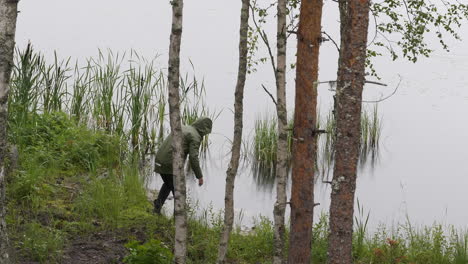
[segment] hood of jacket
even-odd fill
[[[199,117],[195,122],[191,124],[198,132],[202,137],[206,135],[207,134],[211,133],[212,127],[212,121],[210,118],[206,117]]]

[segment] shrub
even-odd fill
[[[158,240],[152,239],[147,242],[141,245],[138,241],[131,241],[125,245],[129,250],[130,254],[123,259],[124,263],[133,264],[168,264],[172,263],[173,257],[172,253],[166,245]]]

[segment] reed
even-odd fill
[[[11,85],[8,104],[10,117],[9,121],[19,125],[26,123],[30,114],[38,112],[39,97],[40,95],[39,88],[42,84],[43,78],[41,74],[41,69],[43,66],[43,59],[41,55],[34,52],[32,45],[29,43],[24,51],[16,50],[14,67],[12,72]]]
[[[74,75],[75,79],[73,83],[73,89],[70,107],[70,113],[77,123],[88,123],[88,116],[90,112],[90,105],[89,101],[92,78],[91,73],[91,66],[89,60],[86,67],[80,68],[77,62],[74,69]]]
[[[52,62],[48,63],[40,53],[36,52],[30,43],[25,50],[16,50],[15,61],[11,82],[11,91],[8,103],[9,107],[9,121],[10,127],[17,127],[21,125],[33,124],[36,117],[42,114],[61,112],[69,114],[77,124],[85,125],[95,130],[102,130],[109,134],[114,134],[129,142],[130,150],[138,159],[146,160],[144,156],[154,153],[157,146],[167,135],[169,125],[166,117],[168,113],[166,75],[164,71],[155,66],[155,59],[147,60],[132,50],[129,55],[100,50],[97,57],[88,59],[83,66],[77,61],[72,67],[71,58],[61,59],[58,54],[54,53]],[[221,112],[211,110],[205,101],[206,91],[204,80],[199,81],[195,74],[195,68],[192,64],[192,73],[188,73],[181,79],[182,107],[184,124],[192,124],[198,117],[207,116],[215,120]],[[206,153],[209,146],[209,138],[205,135],[201,148],[201,153]]]
[[[181,99],[182,117],[181,115],[183,125],[189,125],[202,116],[211,118],[213,122],[218,118],[221,113],[220,111],[210,110],[207,104],[205,99],[206,95],[206,90],[204,80],[199,81],[196,76],[193,64],[190,62],[192,66],[192,70],[193,72],[192,77],[189,77],[188,73],[183,77],[180,78]],[[209,142],[209,135],[205,135],[202,140],[200,148],[200,153],[204,153],[208,150]]]
[[[124,56],[117,54],[114,55],[110,50],[106,56],[102,51],[99,51],[99,57],[95,60],[91,60],[93,64],[92,70],[93,72],[92,92],[94,99],[94,104],[93,115],[96,122],[96,127],[104,129],[109,133],[114,132],[118,126],[120,120],[119,119],[122,108],[121,103],[123,98],[121,97],[114,103],[114,96],[119,89],[120,91],[123,81],[120,69],[120,65],[122,62]]]
[[[70,70],[69,64],[71,59],[69,58],[60,62],[58,58],[56,52],[54,52],[54,63],[50,65],[41,64],[41,74],[43,78],[43,85],[39,88],[41,88],[40,93],[42,96],[42,109],[44,113],[57,112],[61,111],[64,106],[65,102],[65,98],[67,93],[67,81],[71,76],[69,74]]]
[[[277,119],[271,115],[266,115],[257,118],[254,126],[253,147],[252,154],[254,178],[263,177],[263,180],[273,181],[276,162],[277,140]],[[336,123],[333,112],[330,110],[326,116],[322,117],[319,110],[317,113],[317,129],[325,130],[327,132],[320,135],[317,142],[318,145],[315,165],[317,173],[323,178],[327,177],[332,170],[334,157],[336,134]],[[360,163],[365,165],[370,154],[371,158],[370,162],[373,164],[378,156],[379,144],[382,127],[382,119],[380,118],[377,106],[374,106],[370,111],[364,110],[362,114],[361,127]],[[291,157],[293,140],[292,136],[293,120],[288,121],[288,154],[289,162],[291,161]]]

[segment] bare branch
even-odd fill
[[[270,97],[275,105],[277,105],[277,103],[274,97],[262,83],[262,87],[264,90]]]
[[[319,84],[329,84],[331,86],[336,86],[337,81],[335,80],[331,80],[329,81],[321,81],[316,83]],[[378,85],[383,86],[388,86],[387,84],[379,82],[373,81],[365,80],[365,83],[370,84]],[[332,88],[331,90],[333,90]]]
[[[393,92],[389,95],[378,100],[372,101],[363,100],[362,102],[365,103],[378,103],[383,101],[386,100],[394,95],[397,91],[401,83],[402,79],[400,75],[399,76],[399,81],[396,87]]]
[[[386,86],[384,87],[388,86],[387,84],[379,82],[373,81],[371,81],[365,80],[365,83],[369,84],[373,84],[382,86]]]
[[[336,48],[339,53],[340,51],[340,49],[337,43],[329,34],[324,31],[321,32],[321,33],[327,36],[330,41],[332,41],[332,42]]]

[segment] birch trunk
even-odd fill
[[[13,55],[15,43],[15,38],[17,14],[17,8],[18,0],[0,0],[0,263],[10,263],[8,251],[8,236],[5,218],[6,214],[6,199],[5,195],[6,183],[6,165],[5,163],[8,150],[7,149],[7,132],[8,102],[9,84],[12,66],[13,66]]]
[[[217,261],[218,264],[226,263],[226,258],[228,243],[234,220],[234,183],[239,164],[241,143],[242,141],[243,117],[243,105],[244,89],[247,71],[247,56],[248,51],[247,42],[248,30],[249,8],[249,0],[242,0],[240,28],[239,55],[238,76],[235,91],[234,116],[234,132],[230,163],[226,173],[225,202],[224,225],[221,235]]]
[[[175,236],[174,255],[176,264],[184,264],[186,260],[187,221],[186,210],[186,186],[183,168],[184,164],[182,144],[182,136],[180,110],[179,81],[180,51],[182,29],[183,7],[183,0],[172,0],[171,2],[173,11],[171,36],[170,36],[169,59],[168,82],[169,86],[168,90],[169,94],[168,101],[169,101],[170,123],[172,136],[173,162],[173,169],[175,184],[175,202],[174,206],[175,228]]]
[[[296,91],[293,142],[293,158],[291,204],[291,225],[288,263],[295,264],[310,263],[311,253],[312,229],[314,202],[314,167],[316,151],[316,138],[315,134],[316,122],[317,88],[319,51],[321,35],[322,0],[301,1],[298,35],[296,82]]]
[[[365,66],[369,17],[369,0],[342,0],[339,2],[341,21],[341,46],[338,71],[336,101],[336,129],[335,162],[331,196],[330,215],[330,230],[328,254],[330,264],[352,264],[352,240],[353,228],[354,196],[356,185],[357,166],[359,157],[361,111],[363,86],[365,81]]]
[[[277,8],[277,67],[275,72],[277,92],[277,103],[276,107],[277,111],[278,129],[277,154],[276,176],[277,182],[276,188],[277,196],[277,200],[274,207],[274,220],[275,224],[274,239],[274,253],[273,264],[281,264],[285,262],[284,253],[285,217],[285,211],[287,199],[286,190],[286,184],[288,172],[287,167],[288,144],[287,139],[287,121],[286,92],[286,47],[287,43],[286,34],[286,6],[287,0],[279,0]]]

